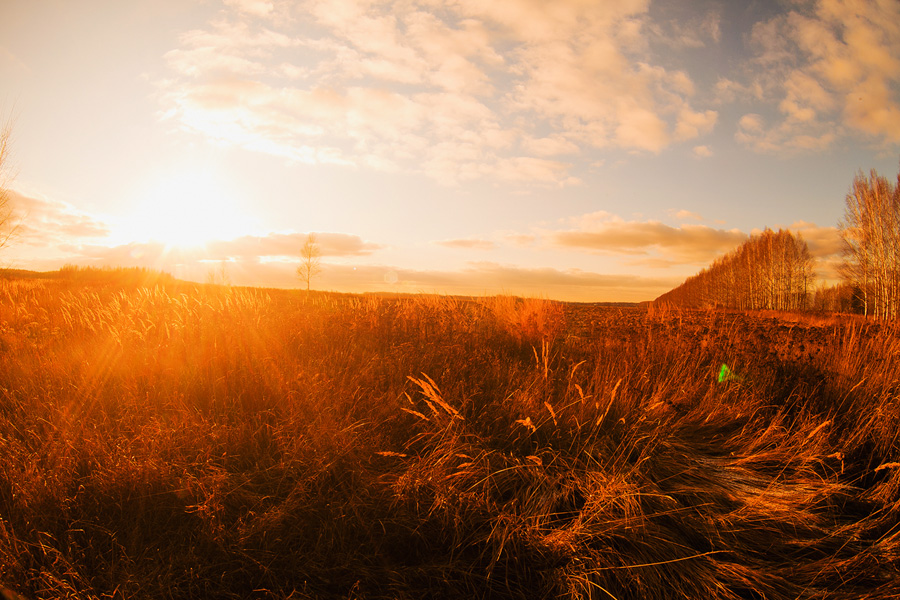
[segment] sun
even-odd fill
[[[233,193],[220,177],[213,172],[198,170],[168,174],[151,183],[141,195],[126,225],[133,241],[155,241],[171,247],[190,247],[201,246],[217,240],[227,240],[248,234],[249,218],[239,210]]]

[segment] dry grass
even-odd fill
[[[502,297],[474,301],[431,297],[392,299],[161,283],[117,282],[0,280],[0,537],[0,584],[29,598],[808,598],[882,598],[900,595],[900,423],[900,339],[894,326],[825,318],[787,321],[771,315],[587,307]],[[735,377],[718,382],[721,364],[728,364]]]

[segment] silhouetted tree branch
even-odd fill
[[[9,242],[16,231],[17,227],[13,219],[12,207],[10,205],[10,195],[7,187],[8,183],[8,178],[7,174],[9,167],[8,163],[11,140],[11,125],[8,121],[0,131],[0,248],[4,247]]]

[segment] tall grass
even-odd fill
[[[426,296],[398,299],[192,285],[0,281],[0,584],[30,598],[635,598],[882,598],[900,594],[900,456],[898,444],[900,341],[893,326],[835,319],[812,323],[785,320],[772,315],[589,307],[504,297],[469,300]],[[734,375],[719,382],[723,362]]]

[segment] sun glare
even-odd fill
[[[154,241],[163,243],[168,246],[189,247],[200,246],[216,240],[226,240],[250,233],[248,216],[239,211],[235,197],[220,178],[209,172],[184,172],[163,178],[150,185],[140,198],[127,226],[127,233],[133,241]]]

